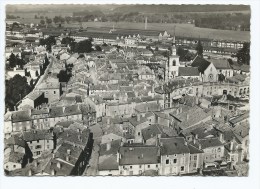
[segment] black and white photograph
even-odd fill
[[[88,5],[13,5],[6,5],[5,58],[4,170],[7,176],[72,176],[128,176],[135,175],[142,176],[179,175],[222,176],[248,176],[250,156],[249,151],[250,45],[250,6],[242,5]]]
[[[187,178],[234,178],[241,177],[246,180],[257,164],[251,163],[251,158],[257,157],[256,151],[251,150],[259,147],[252,147],[252,135],[256,138],[260,134],[250,130],[260,125],[252,119],[251,106],[257,106],[252,90],[256,90],[258,84],[252,85],[252,70],[252,66],[258,63],[253,56],[258,50],[252,48],[252,19],[252,5],[243,3],[239,4],[166,4],[130,4],[116,3],[98,4],[92,3],[59,4],[46,1],[46,4],[6,3],[4,7],[3,18],[1,59],[3,72],[1,89],[3,97],[1,106],[2,116],[2,167],[3,177],[12,177],[12,183],[18,177],[49,177],[82,177],[86,179],[90,177],[118,177],[130,177],[159,178],[165,176],[169,179]]]

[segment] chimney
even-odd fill
[[[32,176],[32,171],[33,170],[29,169],[28,174],[28,176]]]
[[[111,142],[108,142],[106,145],[106,151],[109,151],[111,148]]]
[[[57,162],[57,168],[61,169],[61,163],[59,162]]]
[[[53,152],[52,156],[53,160],[55,158],[55,154]]]
[[[110,117],[108,117],[107,120],[107,125],[110,125]]]
[[[53,175],[55,175],[55,170],[53,168],[51,171],[51,175],[55,176]]]
[[[201,144],[199,144],[199,150],[203,149],[202,148]]]
[[[186,140],[185,141],[184,145],[185,144],[186,147],[188,144]]]
[[[67,154],[70,155],[71,155],[71,150],[69,149],[67,149]]]
[[[198,139],[198,134],[197,135],[196,133],[195,138]]]
[[[68,163],[70,159],[69,156],[66,156],[66,160]]]
[[[234,145],[234,138],[233,138],[230,143],[230,150],[233,151]]]
[[[187,116],[187,120],[189,120],[189,115],[188,112],[186,118]]]
[[[122,137],[121,140],[120,146],[123,146],[124,143]]]
[[[224,143],[224,138],[223,134],[219,132],[219,139],[221,143]]]
[[[139,123],[141,116],[140,114],[137,114],[137,120]]]

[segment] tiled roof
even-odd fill
[[[210,62],[212,62],[216,68],[217,69],[231,69],[231,67],[228,61],[229,60],[223,59],[210,59]]]
[[[223,145],[219,139],[220,138],[206,138],[204,139],[198,139],[198,144],[200,144],[202,149],[204,149],[212,147],[223,146]]]
[[[194,67],[198,67],[199,72],[204,73],[204,72],[210,64],[211,63],[200,56],[197,55],[193,61],[192,62],[191,66]]]
[[[12,151],[9,153],[4,155],[4,163],[12,162],[14,163],[18,163],[22,164],[23,163],[23,159],[25,155],[24,153],[16,152]]]
[[[117,155],[113,154],[108,154],[110,155],[105,155],[99,156],[99,161],[98,159],[99,164],[98,165],[98,169],[99,171],[106,170],[117,170],[119,169],[119,165],[117,161]]]
[[[27,121],[31,120],[31,117],[29,111],[15,111],[17,112],[12,112],[12,122],[18,122]]]
[[[174,113],[171,113],[169,114],[175,118],[180,121],[180,126],[183,130],[184,129],[192,125],[194,125],[202,120],[211,116],[211,111],[207,112],[203,109],[197,106],[196,106],[188,108],[185,112],[183,108],[183,112],[178,114]]]
[[[179,67],[179,76],[199,76],[199,71],[197,67]]]
[[[116,155],[121,145],[121,140],[113,140],[115,141],[111,141],[111,147],[108,151],[107,148],[107,143],[103,144],[100,145],[99,155],[101,156],[106,155]]]
[[[121,153],[121,157],[119,160],[119,165],[129,165],[148,164],[155,164],[159,163],[159,157],[158,159],[159,152],[159,148],[154,146],[130,146],[128,147],[121,147],[119,151],[120,155]]]
[[[52,140],[53,138],[53,133],[49,130],[31,130],[33,131],[29,131],[23,132],[23,139],[28,142],[29,141],[45,140]]]
[[[229,122],[233,124],[235,124],[239,122],[249,118],[249,112],[247,112],[241,115],[239,115],[235,117],[230,119]]]
[[[25,98],[28,98],[32,100],[35,100],[43,94],[43,92],[37,91],[32,91],[32,92],[28,94]]]
[[[154,137],[157,137],[158,134],[162,134],[162,130],[160,128],[157,124],[153,124],[148,127],[144,129],[142,129],[142,135],[144,140],[147,140]]]
[[[188,149],[189,147],[190,154],[194,154],[203,153],[203,150],[200,150],[196,147],[191,144],[188,144]]]
[[[182,154],[188,153],[190,152],[188,146],[189,145],[185,145],[185,139],[182,137],[173,137],[169,138],[162,138],[160,139],[161,151],[161,155],[165,155]]]
[[[26,143],[22,138],[17,135],[14,135],[9,138],[5,140],[5,144],[8,145],[16,145],[20,146],[24,148],[26,147]]]

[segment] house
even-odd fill
[[[233,77],[234,75],[233,69],[232,68],[230,64],[227,59],[210,59],[210,62],[212,62],[217,70],[219,74],[222,74],[226,77],[225,78],[229,77]]]
[[[49,118],[50,114],[50,108],[46,107],[39,109],[32,109],[31,112],[32,123],[36,129],[46,129],[50,128]]]
[[[6,73],[10,78],[12,78],[16,75],[18,74],[19,75],[23,77],[25,76],[25,71],[21,68],[19,68],[18,64],[17,66],[12,69],[14,70],[7,70]]]
[[[201,81],[206,82],[217,82],[218,80],[218,71],[214,65],[214,64],[206,60],[202,57],[198,55],[193,59],[193,60],[191,64],[192,67],[197,67],[199,71],[201,79]]]
[[[248,123],[249,121],[249,112],[246,112],[244,113],[230,118],[229,121],[230,126],[235,127],[238,125],[240,125],[244,123]]]
[[[22,168],[29,162],[31,161],[32,157],[31,151],[26,143],[22,138],[17,135],[13,135],[13,136],[7,139],[5,139],[4,158],[4,169],[8,171],[11,171]]]
[[[120,139],[118,140],[111,141],[107,143],[102,143],[100,146],[98,161],[98,175],[105,176],[118,176],[119,174],[119,161],[118,156],[117,154],[122,143],[122,142]]]
[[[160,172],[159,170],[160,175],[179,175],[198,172],[197,171],[197,169],[202,167],[202,159],[203,151],[202,151],[196,147],[188,144],[183,137],[173,137],[169,138],[160,138],[159,140],[159,144],[161,148],[161,158],[160,163],[161,161]]]
[[[12,171],[17,169],[21,169],[23,167],[25,154],[23,153],[11,151],[10,153],[4,154],[4,169],[8,171]]]
[[[61,86],[59,82],[44,82],[40,83],[40,84],[36,86],[35,90],[37,91],[44,92],[45,99],[46,98],[47,98],[49,103],[54,101],[59,100],[61,93]]]
[[[236,137],[240,142],[241,144],[242,152],[241,161],[245,161],[249,160],[249,124],[248,122],[244,122],[244,123],[237,125],[233,128],[232,129],[232,130]],[[240,161],[239,159],[238,162]]]
[[[174,119],[173,123],[173,127],[175,128],[178,133],[182,130],[184,130],[195,125],[199,123],[205,122],[212,119],[211,115],[212,115],[211,111],[208,111],[196,105],[192,107],[189,107],[184,105],[177,108],[174,112],[170,113],[170,114]],[[196,113],[196,114],[194,113],[195,111]]]
[[[130,145],[124,145],[120,148],[118,153],[119,163],[119,174],[122,175],[152,175],[158,175],[159,168],[160,162],[160,152],[159,147],[154,146],[134,145],[128,144]]]
[[[158,138],[164,137],[166,135],[163,132],[163,131],[158,124],[151,124],[149,127],[142,129],[141,133],[142,133],[143,140],[142,143],[146,145],[152,145],[157,146],[158,144],[157,145],[158,141]]]
[[[55,148],[54,143],[54,136],[52,131],[50,130],[31,130],[33,131],[29,131],[23,132],[23,140],[25,140],[31,151],[33,156],[33,158],[37,158],[41,156],[41,154],[45,151],[50,151],[54,149]]]
[[[155,119],[154,114],[150,112],[147,113],[139,114],[138,114],[134,117],[130,118],[129,121],[132,126],[134,126],[134,133],[135,143],[142,143],[143,141],[142,133],[142,129],[144,129],[150,126],[149,124],[150,124],[154,123]]]
[[[19,132],[29,130],[32,128],[31,112],[30,110],[26,110],[24,111],[15,111],[11,113],[11,117],[12,131],[15,132]]]
[[[71,144],[67,143],[62,143],[62,144],[53,155],[52,159],[49,161],[47,165],[43,171],[43,174],[47,175],[56,176],[77,176],[82,175],[84,170],[85,170],[87,163],[87,156],[86,152],[76,145]]]
[[[218,161],[222,161],[225,156],[225,151],[223,135],[221,132],[219,135],[219,137],[214,137],[199,139],[194,139],[193,145],[202,150],[203,150],[204,154],[204,158],[203,163],[204,161],[204,167],[206,168],[211,165]]]
[[[179,67],[178,76],[186,79],[200,79],[200,75],[199,71],[197,67]]]
[[[24,105],[25,106],[30,106],[32,108],[36,108],[42,105],[43,104],[48,103],[48,99],[46,98],[45,97],[43,92],[39,91],[32,91],[19,102],[18,103],[18,110],[22,109]]]

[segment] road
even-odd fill
[[[98,161],[99,153],[98,153],[100,148],[99,146],[101,141],[102,131],[99,125],[97,124],[91,127],[90,128],[90,129],[93,134],[94,143],[93,144],[93,148],[90,159],[89,163],[90,167],[86,168],[83,174],[83,175],[88,176],[95,176],[97,175],[98,165]]]
[[[46,79],[49,72],[52,67],[53,63],[56,63],[57,61],[56,57],[55,57],[50,54],[49,55],[51,58],[50,63],[47,67],[44,73],[40,78],[36,85],[35,86],[33,90],[37,89],[37,86],[40,84]]]

